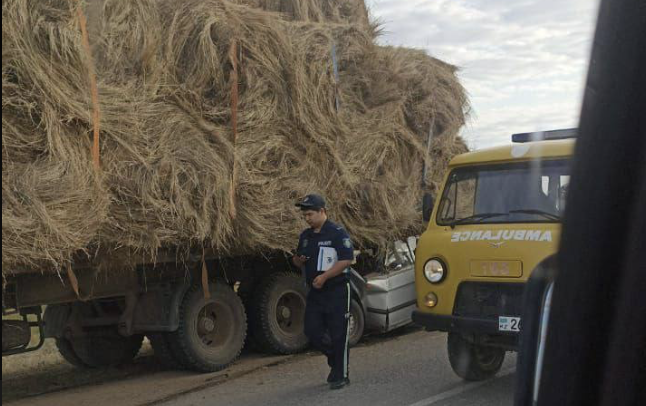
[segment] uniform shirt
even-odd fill
[[[311,287],[314,279],[332,266],[336,261],[353,260],[354,255],[352,242],[345,229],[328,220],[327,220],[322,227],[319,233],[315,233],[313,228],[307,229],[301,233],[297,250],[297,254],[305,256],[309,258],[305,264],[305,276],[307,285]],[[346,272],[326,281],[324,285],[323,289],[329,288],[339,285],[348,280]]]

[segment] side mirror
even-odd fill
[[[418,238],[415,236],[411,236],[407,238],[407,245],[413,259],[415,258],[415,253],[416,251]]]
[[[423,195],[422,210],[423,221],[428,222],[430,221],[434,205],[434,200],[431,194],[427,193]]]

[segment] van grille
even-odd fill
[[[523,294],[525,283],[503,283],[481,282],[464,282],[459,285],[453,312],[454,315],[459,316],[476,317],[497,319],[499,315],[510,316],[521,316]]]

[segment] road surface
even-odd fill
[[[496,379],[482,383],[465,383],[454,375],[450,367],[446,353],[446,334],[417,331],[412,333],[351,350],[351,385],[339,391],[330,391],[325,381],[328,371],[324,358],[320,355],[302,358],[235,379],[219,385],[164,402],[163,406],[210,406],[214,405],[231,406],[294,406],[298,405],[319,406],[357,405],[376,406],[409,405],[413,406],[438,405],[482,405],[501,406],[513,404],[513,388],[515,355],[509,354],[502,371]]]
[[[450,367],[446,351],[446,333],[426,333],[412,326],[385,336],[369,337],[356,348],[352,348],[350,360],[351,385],[339,391],[330,391],[325,382],[328,370],[323,356],[312,353],[286,357],[269,357],[248,353],[232,367],[220,373],[203,375],[184,372],[160,370],[149,353],[132,366],[124,369],[103,372],[95,370],[96,380],[81,379],[79,384],[63,385],[57,388],[50,384],[44,385],[47,380],[37,373],[14,380],[3,376],[3,404],[18,406],[55,406],[59,405],[92,406],[286,406],[294,405],[321,406],[365,405],[370,406],[459,406],[511,406],[513,402],[513,390],[515,355],[508,353],[503,369],[496,378],[485,382],[467,383],[454,375]],[[65,375],[57,374],[58,384],[87,376],[87,372],[70,369]],[[17,384],[28,387],[29,392],[14,390]]]

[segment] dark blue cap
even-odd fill
[[[326,207],[326,203],[323,197],[317,194],[309,194],[296,204],[296,206],[301,208],[301,210],[316,209],[321,209]]]

